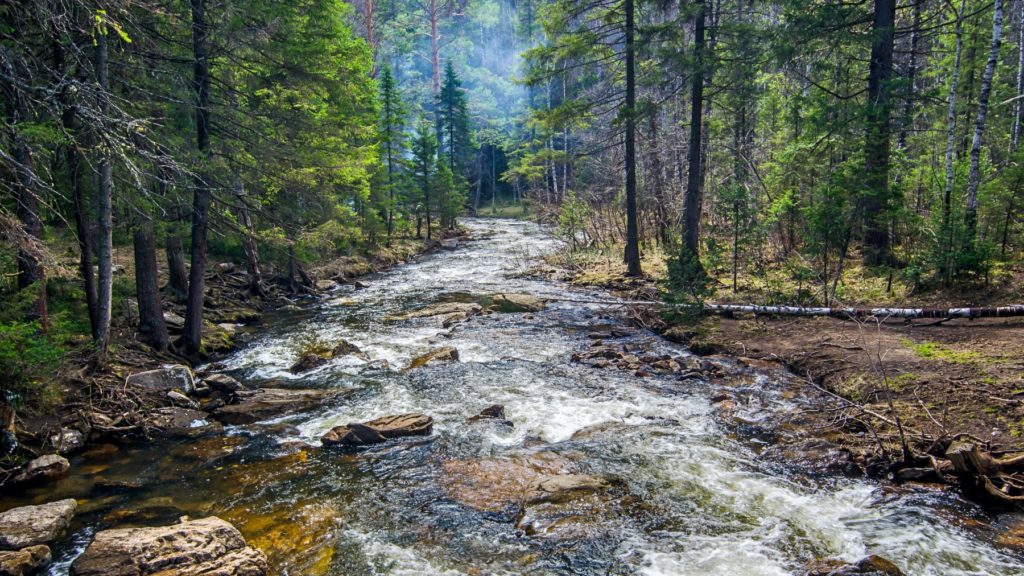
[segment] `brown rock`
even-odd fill
[[[412,359],[406,370],[410,370],[420,368],[432,362],[459,362],[459,355],[457,350],[453,347],[445,347],[433,350],[427,353]]]
[[[400,321],[412,319],[433,317],[438,316],[446,316],[454,314],[464,314],[467,318],[480,313],[483,309],[479,304],[463,302],[450,302],[432,305],[420,309],[400,314],[387,317],[386,320],[391,321]]]
[[[234,394],[247,388],[236,379],[226,374],[222,374],[218,373],[207,376],[202,380],[212,389],[223,393]]]
[[[77,576],[266,576],[267,562],[263,553],[247,545],[243,537],[232,525],[216,516],[162,527],[115,529],[98,532],[83,554],[72,563],[71,574]]]
[[[342,338],[332,351],[332,358],[338,358],[349,355],[365,358],[366,356],[357,346],[345,340]]]
[[[172,390],[178,390],[187,394],[193,393],[194,385],[194,379],[191,369],[182,365],[176,365],[163,368],[137,373],[129,375],[126,380],[127,385],[139,387],[149,391],[165,393]]]
[[[64,477],[70,469],[70,463],[64,457],[54,454],[49,454],[33,459],[15,476],[10,480],[14,484],[29,484],[42,483],[54,481]]]
[[[314,408],[331,399],[352,394],[356,389],[320,390],[299,390],[268,388],[263,388],[252,391],[241,391],[236,395],[239,402],[214,409],[211,415],[222,423],[232,425],[247,424],[284,414],[304,411]]]
[[[903,572],[894,564],[890,561],[877,555],[871,555],[853,564],[847,563],[837,559],[823,559],[812,562],[803,573],[804,576],[904,576]]]
[[[175,407],[161,407],[149,413],[146,427],[157,431],[166,436],[175,437],[185,437],[190,438],[221,431],[222,427],[219,423],[208,420],[208,415],[204,412],[195,409]]]
[[[430,434],[432,430],[433,420],[430,416],[416,413],[388,416],[363,423],[354,423],[343,426],[335,427],[321,438],[322,442],[326,445],[359,446],[384,442],[388,439],[411,436],[425,436]]]
[[[534,312],[542,310],[545,306],[545,302],[538,297],[526,294],[510,294],[500,293],[492,296],[490,309],[496,312],[510,313],[525,312]]]
[[[527,505],[546,502],[557,503],[565,502],[582,495],[607,489],[613,485],[613,480],[608,477],[587,475],[568,475],[551,475],[538,478],[529,488],[525,494],[524,501]]]
[[[16,551],[6,551],[0,552],[0,576],[27,576],[38,573],[41,569],[50,564],[52,558],[50,548],[44,545],[36,545]]]
[[[0,550],[14,550],[51,542],[62,536],[66,530],[77,509],[77,502],[71,498],[40,505],[14,508],[0,514]]]
[[[300,374],[311,371],[327,364],[330,361],[326,358],[317,354],[311,353],[304,353],[289,369],[289,371],[295,374]]]

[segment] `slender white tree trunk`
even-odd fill
[[[956,15],[955,33],[956,37],[956,44],[950,91],[948,97],[947,132],[947,144],[945,156],[945,184],[943,201],[942,224],[942,229],[944,249],[943,269],[948,273],[949,269],[949,256],[952,249],[951,213],[954,176],[953,158],[956,139],[955,129],[956,125],[956,103],[963,44],[963,24],[962,19],[965,7],[966,0],[962,0],[959,10]]]
[[[1003,0],[995,0],[992,40],[989,56],[983,76],[970,157],[970,168],[968,182],[965,218],[967,241],[974,242],[977,226],[977,193],[980,183],[980,163],[981,143],[984,131],[989,98],[991,93],[993,77],[998,60],[1000,47],[1003,21]]]

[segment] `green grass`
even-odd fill
[[[953,350],[934,342],[927,341],[918,343],[907,339],[903,343],[921,358],[960,364],[972,363],[978,361],[981,357],[980,353],[973,351],[967,351]]]

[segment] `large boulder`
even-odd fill
[[[16,475],[10,481],[15,484],[32,484],[49,482],[57,480],[64,477],[70,469],[70,464],[67,459],[56,454],[49,454],[33,459]]]
[[[183,365],[175,365],[129,375],[126,382],[129,386],[139,387],[149,391],[165,393],[172,390],[178,390],[190,395],[194,390],[194,378],[191,369]]]
[[[436,349],[421,355],[412,359],[406,370],[411,370],[423,367],[431,363],[440,362],[459,362],[459,354],[456,348],[448,346]]]
[[[432,432],[433,420],[430,416],[416,413],[410,413],[393,416],[387,416],[363,423],[355,423],[336,427],[324,435],[321,439],[324,445],[359,446],[384,442],[388,439],[411,436],[427,436]]]
[[[504,293],[491,295],[491,303],[490,308],[492,311],[505,313],[528,312],[534,312],[542,310],[545,306],[545,301],[535,296],[526,294]]]
[[[37,545],[14,551],[0,551],[0,576],[28,576],[37,573],[50,563],[52,558],[50,548],[45,545]]]
[[[206,518],[162,527],[112,529],[99,532],[82,555],[75,560],[71,568],[72,576],[265,576],[268,570],[266,556],[260,551],[248,546],[239,531],[227,522],[217,517]]]
[[[67,499],[40,505],[14,508],[0,514],[0,550],[16,550],[37,545],[49,543],[61,537],[67,529],[77,509],[77,502],[73,499]]]
[[[467,317],[481,313],[483,309],[479,304],[470,302],[448,302],[428,306],[412,311],[387,317],[385,320],[390,321],[399,321],[412,319],[433,317],[440,316],[449,316],[455,314],[465,315]]]
[[[331,399],[341,396],[351,395],[356,389],[323,390],[263,388],[250,391],[240,391],[236,393],[237,403],[217,408],[210,414],[224,424],[236,425],[252,423],[285,414],[305,411],[314,408]]]

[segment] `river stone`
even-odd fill
[[[99,532],[82,555],[73,562],[71,570],[72,576],[265,576],[268,570],[266,556],[260,551],[248,546],[239,531],[227,522],[217,517],[206,518],[162,527],[112,529]]]
[[[427,436],[432,432],[433,419],[429,416],[416,413],[410,413],[393,416],[387,416],[363,423],[353,423],[343,426],[336,427],[324,435],[321,439],[324,445],[359,446],[384,442],[388,439],[411,436]]]
[[[50,548],[44,545],[36,545],[16,551],[6,551],[0,552],[0,576],[27,576],[38,573],[41,569],[50,564],[52,558]]]
[[[223,427],[217,422],[211,422],[206,413],[192,408],[170,407],[160,407],[149,413],[146,424],[150,428],[166,436],[191,438],[221,431]]]
[[[456,314],[464,314],[468,317],[478,314],[483,310],[479,304],[470,302],[448,302],[428,306],[412,311],[387,317],[385,320],[390,321],[399,321],[419,318],[423,318]]]
[[[556,503],[565,502],[584,494],[596,492],[607,489],[613,485],[613,480],[608,477],[600,476],[566,474],[564,475],[549,475],[538,478],[527,490],[524,497],[524,501],[527,505],[547,502]]]
[[[190,395],[194,389],[194,379],[191,369],[183,365],[175,365],[168,367],[132,374],[127,377],[126,383],[130,386],[135,386],[151,391],[165,393],[172,390],[178,390]]]
[[[469,418],[469,422],[474,422],[487,419],[498,419],[503,420],[506,418],[504,405],[496,404],[483,409],[480,413]]]
[[[531,535],[568,539],[589,538],[616,530],[616,520],[628,514],[635,514],[642,509],[635,498],[629,495],[622,480],[617,477],[573,474],[540,476],[527,489],[523,498],[522,510],[517,521],[517,527]]]
[[[892,562],[882,557],[875,555],[871,555],[853,564],[850,564],[838,559],[826,559],[813,561],[803,573],[803,576],[904,576],[903,572]]]
[[[70,464],[67,459],[56,454],[49,454],[33,459],[15,476],[10,480],[14,484],[30,484],[48,482],[54,481],[64,477],[70,469]]]
[[[66,499],[39,505],[14,508],[0,514],[0,550],[15,550],[27,547],[51,542],[62,536],[66,530],[77,509],[77,502],[73,499]]]
[[[207,376],[203,380],[211,389],[228,394],[233,394],[248,389],[236,379],[226,374],[222,374],[218,373]]]
[[[504,293],[492,295],[490,309],[496,312],[508,313],[527,312],[534,312],[542,310],[545,306],[544,301],[538,297],[526,294]]]
[[[288,370],[294,374],[300,374],[308,372],[328,364],[329,360],[324,357],[314,353],[304,353],[299,358]]]
[[[338,343],[332,350],[331,354],[333,358],[339,358],[345,356],[350,355],[366,359],[368,357],[355,345],[346,340],[340,339]]]
[[[164,320],[168,327],[180,329],[184,327],[185,319],[181,316],[171,311],[164,311],[163,316]]]
[[[64,455],[70,454],[78,451],[84,447],[86,440],[85,436],[81,431],[70,428],[62,428],[56,433],[50,436],[50,442],[59,454]]]
[[[334,390],[325,390],[262,388],[251,391],[240,391],[236,394],[237,403],[220,407],[212,411],[211,415],[222,423],[232,425],[247,424],[289,413],[302,412],[316,407],[333,398],[350,395],[357,390],[351,388]]]
[[[419,356],[412,359],[406,370],[411,370],[423,367],[432,362],[459,362],[459,354],[456,348],[452,347],[442,347]]]
[[[518,514],[524,495],[539,477],[568,473],[574,470],[572,462],[562,455],[547,450],[535,453],[518,456],[488,459],[446,460],[442,466],[441,484],[447,496],[455,501],[481,511],[498,512],[512,510],[512,514]]]

